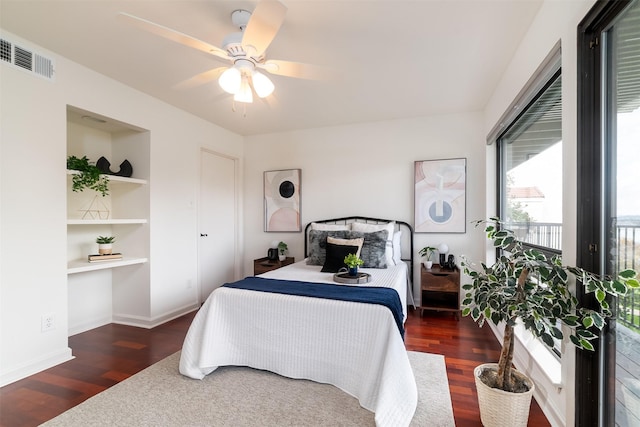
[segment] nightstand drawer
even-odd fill
[[[429,274],[427,278],[423,278],[424,289],[432,291],[442,291],[459,292],[459,285],[457,281],[457,275],[450,275],[446,274],[442,275],[438,274]]]

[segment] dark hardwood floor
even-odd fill
[[[6,386],[0,389],[0,427],[20,427],[37,426],[102,391],[179,350],[194,313],[192,313],[150,330],[119,325],[107,325],[69,338],[69,345],[72,349],[75,359]],[[481,426],[472,369],[480,363],[498,361],[499,345],[488,327],[480,328],[469,318],[462,318],[458,321],[449,313],[426,312],[421,318],[418,311],[411,311],[406,324],[406,345],[408,350],[441,354],[445,356],[455,420],[458,427]],[[535,400],[531,407],[529,426],[549,426],[549,424]]]

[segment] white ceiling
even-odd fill
[[[225,35],[238,30],[231,24],[230,13],[237,8],[253,10],[258,1],[193,1],[185,0],[163,1],[138,0],[120,1],[92,0],[0,0],[0,27],[58,54],[241,135],[248,135],[362,122],[482,110],[539,8],[543,0],[377,0],[281,0],[288,8],[284,24],[267,51],[267,59],[279,59],[327,66],[335,71],[336,78],[319,81],[270,76],[276,87],[271,97],[248,104],[236,104],[236,112],[232,111],[232,96],[223,92],[215,81],[190,87],[175,87],[202,72],[228,64],[214,57],[154,35],[116,19],[119,12],[126,12],[180,31],[219,47]]]

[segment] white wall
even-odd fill
[[[467,221],[484,218],[485,210],[485,146],[482,128],[482,116],[477,113],[436,116],[287,132],[247,137],[245,148],[245,274],[252,274],[252,260],[265,255],[272,240],[283,240],[288,244],[290,253],[298,260],[302,260],[304,249],[304,233],[267,233],[263,231],[263,172],[270,170],[301,168],[301,210],[303,227],[311,221],[352,215],[403,220],[413,225],[413,205],[414,161],[467,157]],[[483,253],[483,235],[468,225],[465,234],[431,234],[421,233],[415,235],[415,252],[427,245],[435,246],[446,241],[452,254],[459,255],[463,253],[477,260]],[[414,280],[414,289],[420,281]]]
[[[148,327],[197,307],[196,286],[188,287],[188,280],[197,284],[197,199],[199,180],[199,155],[201,146],[240,159],[243,154],[243,142],[241,137],[166,104],[56,55],[7,32],[2,36],[21,43],[56,60],[56,81],[50,82],[5,64],[0,65],[1,171],[0,250],[2,254],[0,265],[0,386],[65,360],[71,356],[67,343],[68,327],[68,293],[66,269],[66,108],[68,104],[147,129],[151,133],[150,186],[151,211],[149,220],[151,280],[142,304],[146,314],[132,320]],[[56,330],[42,333],[40,324],[42,314],[55,314]]]
[[[534,22],[521,43],[510,65],[502,78],[485,110],[485,135],[495,125],[500,117],[559,39],[562,53],[563,161],[563,235],[562,248],[564,264],[575,265],[576,253],[576,189],[577,90],[577,25],[595,2],[591,0],[575,1],[547,0],[541,8]],[[568,344],[562,362],[562,387],[555,387],[544,373],[542,368],[521,345],[517,347],[515,360],[516,366],[533,377],[537,387],[535,394],[536,399],[553,425],[574,425],[574,348]],[[494,184],[486,187],[487,200],[494,200]],[[494,151],[492,147],[487,150],[489,159]],[[496,213],[489,211],[491,215]]]

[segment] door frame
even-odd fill
[[[577,37],[578,49],[577,70],[578,74],[577,115],[577,266],[598,274],[607,274],[605,260],[607,223],[606,219],[610,212],[610,207],[604,198],[606,189],[610,188],[611,178],[603,164],[606,159],[603,137],[603,112],[602,86],[604,53],[602,36],[610,27],[616,17],[630,4],[632,0],[598,0],[579,24]],[[576,351],[575,424],[582,426],[597,426],[612,425],[615,419],[615,385],[608,380],[615,372],[615,319],[609,319],[593,351]],[[583,287],[577,286],[576,293],[582,306],[596,308],[595,296],[585,293]]]
[[[234,257],[234,280],[238,280],[241,278],[242,270],[241,254],[243,254],[244,250],[242,235],[242,211],[241,190],[242,186],[241,161],[239,157],[231,155],[201,146],[199,151],[197,201],[196,205],[197,213],[197,231],[196,235],[197,241],[197,284],[196,288],[197,298],[199,304],[205,303],[202,297],[202,288],[200,271],[201,239],[200,234],[202,231],[201,214],[202,174],[203,155],[208,154],[225,158],[233,161],[234,175],[234,209],[235,235],[234,237],[236,241]]]

